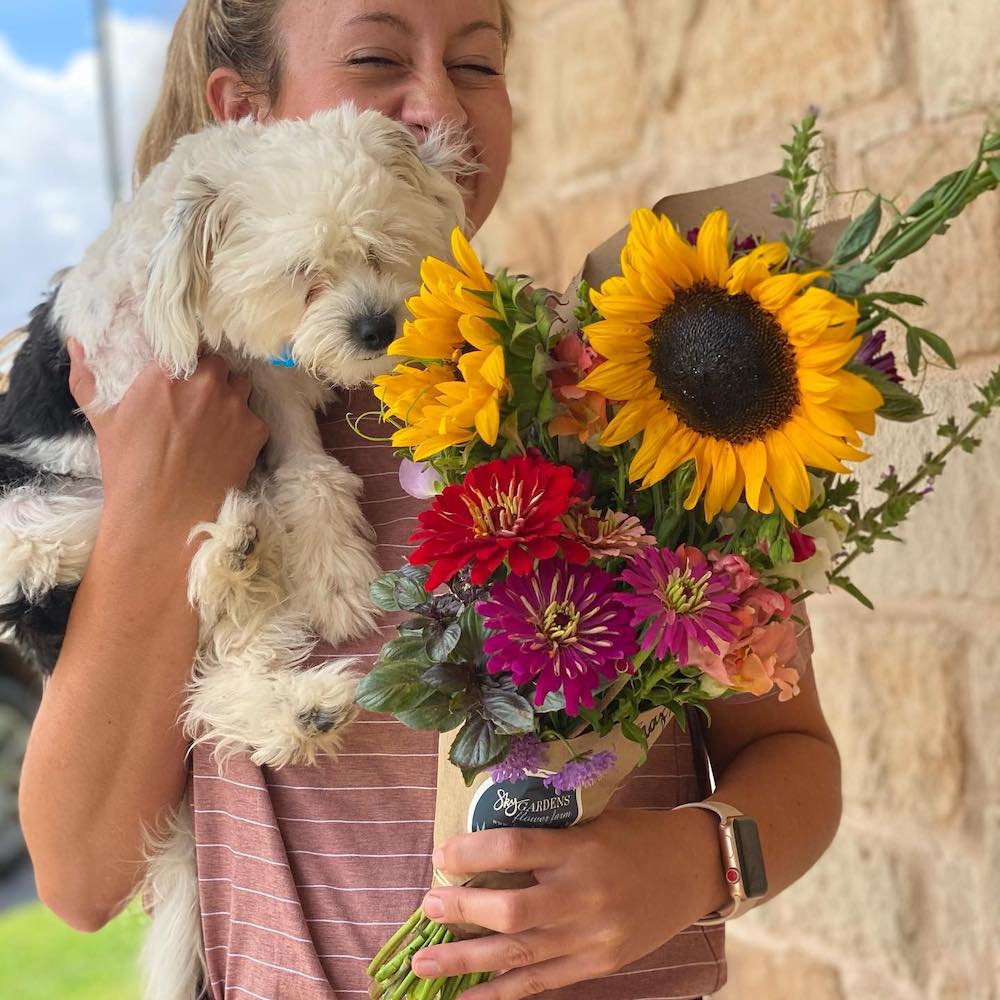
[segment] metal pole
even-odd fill
[[[104,136],[107,177],[112,204],[118,203],[121,193],[121,182],[119,165],[117,127],[114,92],[114,79],[109,34],[107,0],[92,0],[93,17],[97,41],[99,77],[99,95]]]

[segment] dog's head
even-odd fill
[[[311,117],[261,126],[246,122],[209,130],[180,143],[174,154],[183,164],[167,232],[152,255],[144,309],[146,329],[162,362],[180,376],[193,370],[200,341],[217,348],[224,340],[250,357],[266,359],[285,352],[316,377],[335,386],[357,385],[390,368],[384,351],[400,330],[404,300],[419,289],[419,264],[426,255],[444,256],[451,230],[464,222],[463,201],[455,176],[467,168],[460,138],[438,135],[420,147],[405,127],[375,112],[343,107]]]

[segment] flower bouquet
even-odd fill
[[[873,282],[899,260],[918,250],[974,199],[1000,183],[1000,133],[986,132],[972,161],[901,210],[879,196],[851,222],[814,226],[818,203],[815,114],[798,124],[776,175],[636,210],[627,229],[590,256],[581,279],[564,299],[502,271],[491,277],[458,231],[453,238],[454,265],[428,259],[404,334],[389,350],[405,359],[375,387],[405,460],[401,482],[433,502],[421,518],[407,566],[376,580],[371,595],[381,609],[408,614],[357,691],[360,705],[441,734],[435,839],[494,826],[565,826],[594,818],[663,730],[717,698],[797,694],[804,595],[836,585],[869,605],[845,571],[904,520],[955,449],[975,450],[974,427],[1000,404],[1000,371],[989,378],[964,425],[950,418],[937,430],[945,442],[905,478],[892,469],[878,485],[883,501],[863,508],[850,465],[867,459],[863,440],[882,421],[923,419],[919,377],[928,364],[956,365],[944,339],[911,323],[895,307],[924,300]],[[423,981],[409,967],[416,950],[478,929],[440,926],[418,911],[386,944],[370,965],[373,997],[449,1000],[489,975]],[[887,345],[888,330],[903,334],[910,380],[904,380]],[[495,872],[475,885],[512,886],[521,876]]]

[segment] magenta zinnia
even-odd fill
[[[674,551],[667,549],[646,549],[638,553],[621,576],[633,592],[619,595],[622,602],[633,609],[633,626],[649,621],[641,642],[642,649],[654,649],[656,657],[662,661],[669,651],[682,665],[689,663],[689,643],[694,643],[715,653],[720,651],[712,636],[727,642],[739,631],[740,622],[730,609],[739,601],[728,574],[716,570],[698,548],[681,545]]]
[[[603,678],[614,679],[620,671],[632,668],[629,659],[636,651],[634,633],[628,622],[629,614],[616,593],[614,576],[596,567],[572,567],[557,559],[540,563],[536,571],[526,578],[509,577],[492,586],[489,599],[478,603],[475,609],[484,617],[486,628],[495,633],[484,642],[490,673],[510,672],[517,686],[536,680],[535,704],[540,705],[550,692],[562,689],[568,714],[576,716],[579,706],[594,707],[594,694]]]
[[[419,515],[420,526],[409,540],[420,545],[410,556],[410,563],[434,565],[425,586],[429,592],[450,579],[471,562],[471,583],[483,584],[505,560],[514,575],[528,575],[537,560],[545,560],[559,553],[572,562],[582,563],[588,559],[587,548],[572,538],[561,518],[577,500],[581,487],[569,466],[557,466],[534,454],[489,462],[471,469],[460,485],[447,486],[429,509]]]

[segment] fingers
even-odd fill
[[[551,929],[530,932],[522,935],[493,935],[421,949],[413,957],[411,967],[418,976],[425,979],[443,976],[456,976],[477,972],[496,972],[504,970],[518,969],[567,955],[573,948],[575,937],[564,930]]]
[[[438,887],[425,896],[423,907],[425,913],[437,922],[451,924],[474,924],[505,934],[516,933],[553,924],[565,910],[562,890],[557,886],[537,885],[522,889],[498,889],[454,887]]]
[[[502,975],[485,984],[462,993],[462,1000],[517,1000],[602,977],[608,973],[600,971],[599,966],[588,958],[577,955],[568,955],[559,958],[513,970]],[[607,996],[616,996],[615,992],[609,989]]]
[[[73,338],[67,338],[66,346],[70,361],[70,369],[68,381],[70,391],[81,410],[85,411],[96,395],[96,385],[94,377],[86,363],[82,345]]]
[[[434,853],[434,865],[445,872],[471,874],[494,871],[533,871],[557,867],[565,862],[569,845],[566,838],[574,835],[572,831],[560,829],[545,830],[541,829],[505,828],[458,835],[449,839]]]

